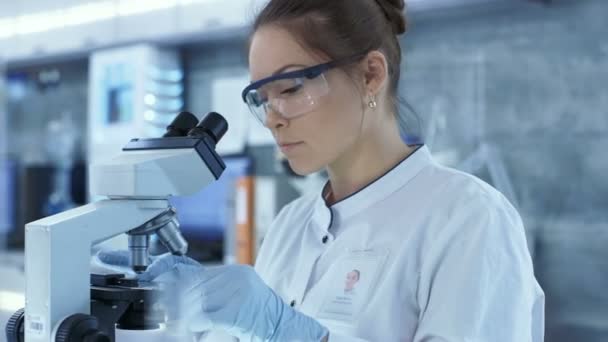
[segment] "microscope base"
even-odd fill
[[[110,342],[133,341],[132,337],[138,335],[147,340],[144,336],[161,336],[160,325],[165,320],[164,313],[159,306],[158,301],[160,294],[159,290],[152,287],[139,287],[137,280],[124,278],[123,274],[114,274],[112,275],[91,275],[91,315],[80,313],[73,314],[62,321],[58,327],[54,342],[78,342],[87,341]],[[9,342],[24,342],[24,308],[14,314],[6,327],[6,335]]]

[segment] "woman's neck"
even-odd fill
[[[358,191],[380,177],[413,152],[416,148],[407,146],[402,140],[397,126],[393,124],[383,129],[376,130],[377,134],[372,134],[365,136],[361,136],[352,148],[327,167],[330,183],[327,200],[330,205],[343,199]]]

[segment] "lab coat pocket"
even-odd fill
[[[388,255],[388,249],[368,249],[364,250],[349,250],[330,267],[324,287],[325,294],[322,298],[316,318],[337,323],[350,324],[357,320],[360,313],[367,305],[373,295]]]

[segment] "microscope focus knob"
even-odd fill
[[[5,329],[6,334],[6,338],[8,342],[24,342],[24,324],[25,318],[24,309],[20,309],[12,315],[8,322]]]
[[[56,334],[56,342],[112,342],[109,336],[99,329],[99,323],[96,317],[84,314],[74,314],[63,321],[59,327]]]

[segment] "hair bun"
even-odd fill
[[[381,8],[387,18],[393,29],[393,32],[397,35],[401,35],[407,31],[407,20],[405,16],[405,9],[406,5],[404,0],[375,0]]]

